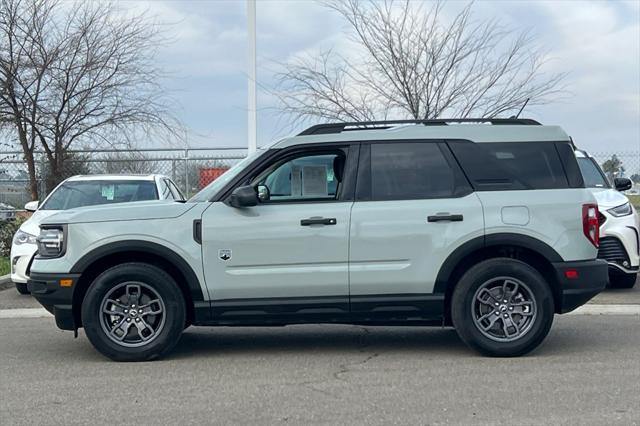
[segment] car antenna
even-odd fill
[[[530,99],[531,98],[527,98],[517,114],[517,115],[510,117],[510,118],[514,119],[518,119],[523,110],[526,106]]]

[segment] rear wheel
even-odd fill
[[[82,321],[87,336],[95,348],[104,355],[116,361],[143,361],[156,359],[171,350],[178,341],[184,327],[186,311],[183,296],[175,281],[164,271],[154,266],[140,263],[128,263],[113,267],[102,273],[91,285],[82,304]]]
[[[25,283],[15,283],[16,290],[17,290],[19,294],[26,295],[30,294],[29,289],[28,291],[27,284]]]
[[[550,329],[554,314],[553,296],[549,286],[539,272],[524,262],[508,258],[498,258],[484,261],[474,266],[463,275],[453,293],[451,309],[453,323],[460,337],[466,344],[484,354],[491,356],[517,356],[525,354],[537,347],[544,340]]]
[[[615,273],[610,273],[610,287],[613,288],[630,289],[634,287],[637,279],[637,274]]]

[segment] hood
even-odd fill
[[[30,218],[23,223],[20,227],[22,231],[32,235],[39,235],[40,231],[39,227],[42,221],[47,218],[55,214],[61,212],[58,210],[38,210],[32,214]]]
[[[83,223],[135,220],[160,219],[178,217],[194,207],[198,203],[184,203],[162,200],[154,200],[150,201],[145,201],[106,205],[99,205],[68,210],[59,212],[47,218],[40,223],[44,224],[58,224]]]
[[[618,191],[613,189],[603,188],[589,188],[595,197],[599,206],[601,210],[608,208],[619,206],[629,201],[627,197],[622,193]]]

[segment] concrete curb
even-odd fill
[[[8,275],[0,276],[0,290],[4,290],[13,287],[14,285],[10,278],[10,274],[6,274]]]

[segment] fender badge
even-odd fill
[[[218,253],[218,256],[220,260],[227,261],[231,259],[232,255],[232,250],[230,249],[220,249]]]

